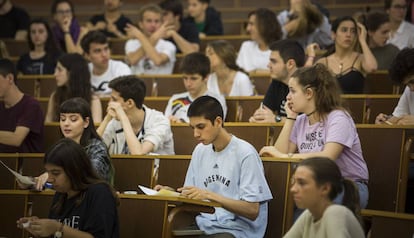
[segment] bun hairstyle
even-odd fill
[[[303,90],[311,88],[314,92],[315,103],[316,107],[316,112],[323,118],[329,113],[334,110],[339,109],[344,110],[344,109],[341,97],[341,90],[337,81],[335,77],[331,73],[325,65],[320,64],[316,64],[310,67],[303,67],[296,70],[292,77],[296,79],[299,85],[303,86]]]

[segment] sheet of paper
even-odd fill
[[[25,176],[22,175],[18,173],[10,168],[0,160],[1,164],[6,168],[15,176],[17,180],[23,184],[31,185],[35,185],[36,184],[31,177]]]
[[[144,186],[140,185],[137,186],[147,195],[151,195],[166,196],[180,196],[180,193],[173,191],[168,190],[166,189],[162,189],[159,191],[154,190]]]

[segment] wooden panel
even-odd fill
[[[394,87],[395,85],[393,81],[389,78],[388,73],[387,71],[379,71],[368,74],[365,81],[365,93],[374,94],[393,94],[394,92]],[[401,88],[399,94],[401,94],[402,93]]]
[[[245,41],[250,39],[250,37],[246,35],[224,35],[220,36],[208,36],[200,40],[200,51],[203,52],[204,52],[207,45],[210,42],[218,40],[225,40],[232,44],[237,52],[239,51],[241,44]]]
[[[23,236],[23,231],[16,226],[16,222],[19,218],[24,217],[25,213],[25,209],[26,199],[25,197],[20,195],[6,194],[0,194],[0,205],[1,217],[1,222],[0,237],[10,237],[17,238]]]
[[[369,210],[362,210],[363,217],[369,219],[371,223],[371,237],[376,238],[402,237],[411,238],[414,234],[414,215],[411,214],[395,213],[381,211]]]
[[[369,183],[369,192],[370,198],[368,204],[368,209],[372,209],[390,211],[396,211],[398,204],[398,194],[400,186],[400,174],[403,142],[405,137],[405,128],[396,128],[362,125],[357,127],[362,147],[364,158],[367,164],[370,176]]]
[[[180,159],[175,158],[173,159],[160,159],[160,166],[158,176],[158,184],[165,185],[167,185],[173,188],[178,188],[182,186],[183,186],[185,179],[186,174],[190,161],[191,156],[181,156],[184,158]]]
[[[290,176],[290,165],[288,162],[280,161],[270,161],[264,160],[263,162],[265,173],[265,175],[273,196],[273,199],[269,202],[268,207],[268,223],[266,232],[265,237],[282,237],[283,231],[283,227],[285,215],[285,211],[289,210],[293,213],[293,207],[286,207],[287,203],[287,189],[289,185],[288,181]]]
[[[15,179],[14,177],[4,166],[0,165],[0,189],[14,189],[15,187]],[[10,168],[14,170],[17,170],[18,166],[18,155],[16,154],[2,154],[4,153],[0,154],[0,160]]]
[[[144,158],[140,158],[137,156],[125,156],[119,155],[117,156],[112,156],[112,163],[115,169],[114,185],[115,189],[121,192],[128,191],[134,191],[138,190],[138,185],[143,185],[147,187],[151,187],[151,183],[153,164],[154,159]]]
[[[255,87],[255,93],[258,95],[265,95],[271,83],[271,79],[269,74],[250,74],[250,78],[252,82]]]
[[[373,97],[368,99],[367,104],[368,109],[369,107],[369,117],[367,123],[375,123],[376,116],[380,113],[391,114],[394,110],[394,109],[397,105],[400,97],[401,96],[397,94],[395,95],[384,95],[383,97],[379,98],[375,98]]]
[[[164,202],[148,200],[123,198],[120,205],[118,209],[119,216],[120,232],[120,237],[130,238],[143,237],[154,238],[158,238],[162,237],[162,232],[164,212]]]

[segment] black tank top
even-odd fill
[[[364,86],[365,78],[363,74],[354,67],[354,65],[357,60],[359,56],[359,53],[356,58],[354,60],[351,67],[343,71],[344,73],[337,74],[335,75],[341,88],[343,93],[346,94],[362,94],[364,91]],[[328,61],[326,56],[326,64],[328,68]]]

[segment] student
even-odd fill
[[[125,49],[126,58],[130,65],[133,74],[171,74],[173,71],[175,61],[176,47],[170,42],[163,39],[164,35],[165,29],[169,23],[168,22],[162,23],[162,18],[163,10],[157,5],[149,4],[141,7],[138,14],[138,23],[139,29],[131,24],[127,25],[126,30],[127,34],[130,39],[126,42]]]
[[[41,19],[35,19],[30,22],[29,28],[29,33],[27,39],[30,51],[20,56],[20,57],[17,63],[17,69],[19,73],[26,74],[41,74],[39,75],[48,74],[53,74],[55,69],[57,60],[61,54],[55,42],[53,34],[48,24],[45,20]]]
[[[394,44],[396,46],[401,50],[406,47],[410,48],[414,48],[414,25],[407,21],[405,19],[407,12],[407,4],[408,4],[406,0],[385,0],[384,3],[385,12],[389,15],[391,26],[391,30],[390,37],[388,43]]]
[[[361,220],[359,204],[359,195],[354,183],[351,181],[342,177],[341,172],[336,164],[330,158],[320,157],[314,157],[301,161],[296,169],[292,179],[292,186],[290,190],[292,194],[297,207],[301,208],[306,210],[293,225],[284,236],[284,238],[311,238],[315,237],[322,238],[339,237],[366,238],[361,225]],[[343,192],[344,194],[343,205],[336,205],[333,201],[336,196]]]
[[[399,52],[389,69],[389,76],[395,83],[400,84],[406,85],[403,93],[400,98],[398,103],[391,115],[381,113],[376,117],[375,124],[406,125],[414,125],[414,70],[413,72],[414,64],[414,49],[410,49],[406,48]]]
[[[367,15],[365,24],[367,29],[368,35],[368,45],[376,59],[378,65],[377,70],[387,70],[394,60],[399,51],[398,47],[392,44],[387,42],[390,36],[391,26],[388,15],[384,13],[380,12],[372,12]]]
[[[184,122],[188,123],[189,121],[187,114],[188,109],[191,103],[200,96],[207,95],[214,97],[221,103],[224,112],[224,116],[226,115],[227,109],[225,98],[220,94],[208,90],[207,83],[208,77],[210,70],[210,61],[204,54],[196,52],[186,55],[183,59],[180,66],[180,71],[183,75],[183,82],[187,91],[183,93],[175,94],[169,99],[164,115],[169,118],[171,122]]]
[[[51,95],[48,104],[45,122],[59,121],[59,107],[62,102],[70,98],[76,97],[80,97],[86,100],[90,104],[93,118],[95,122],[101,122],[102,118],[102,107],[99,98],[91,92],[90,74],[86,60],[80,55],[76,53],[62,55],[58,60],[54,76],[56,77],[57,87],[55,91]]]
[[[188,20],[195,23],[197,27],[199,34],[200,39],[210,35],[223,35],[223,26],[220,13],[214,8],[210,4],[210,0],[188,0],[188,11],[189,15]]]
[[[0,59],[0,143],[0,153],[39,153],[43,152],[43,143],[44,139],[43,128],[43,114],[39,102],[32,97],[21,92],[16,84],[17,76],[15,67],[11,61],[7,59]]]
[[[145,83],[134,75],[122,76],[110,81],[109,86],[112,90],[111,95],[111,99],[108,105],[107,114],[97,130],[98,133],[108,147],[110,154],[121,154],[144,155],[149,153],[162,154],[174,154],[174,144],[169,120],[160,112],[146,107],[143,103],[146,92]]]
[[[321,48],[325,48],[333,43],[331,37],[331,26],[328,19],[312,1],[308,0],[290,0],[290,9],[282,11],[278,14],[277,18],[282,28],[283,34],[283,38],[295,39],[301,44],[303,48],[312,43],[317,43]]]
[[[80,46],[80,40],[86,32],[86,28],[81,28],[77,20],[74,16],[74,7],[73,3],[69,0],[54,0],[51,6],[51,11],[55,24],[52,28],[55,37],[61,50],[67,53],[77,53],[82,54],[82,50]]]
[[[289,92],[288,83],[291,76],[296,70],[298,68],[304,66],[305,56],[304,50],[296,40],[285,39],[271,43],[269,47],[271,51],[268,66],[272,80],[264,98],[263,103],[254,113],[249,119],[250,122],[261,123],[268,123],[281,122],[285,120],[286,114],[285,109],[286,97]]]
[[[99,177],[103,179],[108,183],[113,184],[114,169],[106,146],[102,140],[96,132],[89,104],[83,99],[79,97],[75,97],[67,100],[62,103],[59,110],[60,116],[59,125],[60,123],[60,131],[63,137],[71,139],[83,147],[91,162],[92,166]],[[48,178],[48,173],[45,173],[35,178],[37,190],[42,190],[43,186],[46,182]]]
[[[210,61],[212,73],[209,76],[207,83],[209,90],[224,96],[254,96],[254,87],[248,75],[236,63],[237,53],[232,45],[228,41],[222,40],[217,40],[207,44],[206,53]]]
[[[45,169],[49,175],[48,182],[52,184],[56,192],[50,209],[48,218],[28,217],[20,218],[17,222],[17,226],[38,237],[94,237],[119,238],[119,222],[118,218],[117,207],[119,200],[115,192],[110,185],[97,176],[92,167],[90,160],[82,147],[71,139],[65,138],[58,141],[45,155],[44,163]],[[24,223],[28,223],[27,227],[23,226]]]
[[[0,32],[0,38],[10,38],[18,40],[26,40],[28,32],[27,31],[29,25],[30,19],[29,15],[24,9],[14,6],[11,0],[3,0],[0,4],[0,20],[2,28]]]
[[[126,17],[121,13],[120,9],[123,3],[122,0],[104,0],[104,13],[102,14],[94,15],[85,25],[91,30],[98,30],[104,33],[106,37],[117,38],[126,38],[126,33],[125,29],[126,25],[132,23],[130,19]]]
[[[175,45],[177,49],[177,53],[188,54],[194,52],[198,52],[200,47],[200,41],[197,28],[195,23],[190,20],[183,18],[183,8],[181,0],[164,0],[158,4],[164,11],[163,18],[163,22],[168,24],[165,30],[166,39],[170,41]]]
[[[334,40],[334,45],[327,53],[325,57],[320,58],[317,62],[322,64],[329,68],[338,81],[344,94],[360,94],[364,92],[365,79],[365,75],[372,72],[377,69],[377,64],[376,60],[368,46],[366,40],[367,32],[365,28],[362,24],[358,23],[350,16],[336,18],[332,25],[332,36]],[[354,50],[358,41],[363,53]],[[309,57],[313,60],[316,55],[308,55],[308,61]]]
[[[269,44],[282,38],[281,28],[276,18],[276,16],[271,10],[264,8],[260,8],[254,11],[253,11],[248,14],[248,21],[246,30],[250,36],[251,40],[243,42],[239,51],[237,59],[237,64],[247,72],[262,73],[269,73],[267,68],[268,60],[270,55]]]
[[[96,95],[101,96],[110,96],[111,91],[108,87],[108,83],[113,79],[120,76],[126,75],[130,75],[131,71],[128,65],[127,65],[121,61],[111,59],[111,54],[108,41],[106,36],[102,32],[98,31],[90,31],[83,37],[81,41],[81,45],[85,55],[86,59],[90,61],[88,65],[91,76],[91,80],[92,90]]]
[[[220,203],[221,207],[216,208],[215,213],[211,214],[202,213],[196,217],[197,227],[212,237],[232,237],[243,238],[264,236],[267,224],[268,201],[272,199],[272,195],[266,181],[264,170],[261,160],[254,147],[247,142],[227,132],[224,128],[223,111],[219,102],[211,96],[200,96],[190,106],[188,113],[190,124],[194,131],[194,137],[199,143],[193,151],[191,161],[186,175],[184,187],[176,189],[183,195],[191,199],[208,200]],[[154,189],[169,188],[158,184]],[[212,176],[222,178],[212,180]]]
[[[327,157],[336,162],[339,167],[344,178],[350,179],[355,182],[358,188],[360,196],[360,204],[361,208],[366,208],[368,201],[368,169],[362,153],[361,145],[354,121],[347,111],[342,107],[340,90],[337,82],[326,67],[320,64],[317,64],[311,67],[304,67],[297,70],[291,77],[289,81],[289,92],[285,106],[287,116],[281,132],[274,146],[265,146],[259,151],[262,156],[270,156],[280,158],[297,158],[306,159],[311,157],[320,156]]]

